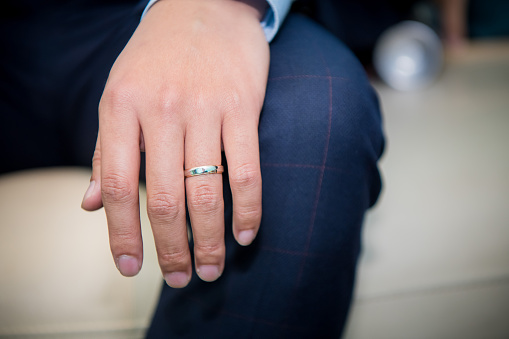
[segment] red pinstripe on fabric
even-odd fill
[[[330,75],[330,71],[326,63],[322,53],[320,53],[321,58],[328,75],[327,77],[329,88],[328,122],[326,134],[326,140],[324,148],[322,164],[320,167],[320,172],[312,214],[308,231],[306,243],[305,247],[305,251],[306,255],[303,255],[301,262],[296,284],[296,290],[299,287],[306,262],[306,258],[309,254],[309,250],[317,212],[318,206],[326,164],[329,147],[330,138],[331,134],[332,122],[332,78]]]
[[[284,163],[280,164],[274,163],[261,163],[262,168],[263,167],[284,167],[303,168],[320,169],[324,168],[326,170],[335,171],[345,173],[352,173],[342,168],[339,168],[327,166],[324,167],[320,165],[304,164],[300,164]]]

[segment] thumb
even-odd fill
[[[85,210],[90,211],[94,211],[99,209],[102,207],[101,186],[100,178],[101,170],[101,162],[100,139],[100,134],[99,132],[92,162],[92,175],[90,180],[90,184],[84,196],[81,207]]]

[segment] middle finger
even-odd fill
[[[191,277],[191,258],[188,243],[185,216],[185,190],[182,172],[184,147],[183,142],[184,134],[182,129],[176,124],[172,124],[164,129],[155,126],[154,130],[165,132],[145,133],[146,157],[147,209],[152,227],[160,266],[168,285],[179,288],[186,286]]]

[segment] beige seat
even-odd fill
[[[89,213],[80,209],[82,196],[87,187],[90,173],[81,169],[62,168],[29,171],[0,176],[0,338],[141,338],[148,325],[162,284],[147,216],[142,207],[142,221],[144,234],[145,258],[141,273],[135,278],[123,278],[115,268],[109,249],[104,211]]]

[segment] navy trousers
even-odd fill
[[[271,63],[267,91],[259,128],[263,191],[263,216],[259,235],[250,247],[236,245],[231,232],[231,197],[227,177],[227,164],[225,160],[224,191],[227,253],[224,273],[218,281],[207,284],[194,275],[188,287],[179,290],[164,286],[147,338],[339,338],[344,326],[351,301],[361,243],[361,227],[365,211],[376,202],[381,186],[377,163],[383,148],[382,125],[377,98],[360,64],[346,47],[333,36],[304,16],[291,13],[271,46]],[[67,165],[90,166],[97,129],[97,106],[109,69],[136,26],[142,6],[106,6],[73,12],[68,8],[65,18],[57,11],[47,11],[46,18],[36,13],[29,23],[24,18],[2,21],[1,32],[8,28],[15,36],[3,35],[0,42],[9,49],[1,56],[0,139],[4,155],[0,170],[4,172],[34,167]]]

